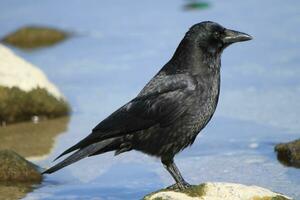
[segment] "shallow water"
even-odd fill
[[[10,124],[6,126],[0,128],[0,149],[10,149],[16,152],[27,159],[32,160],[40,160],[48,157],[52,150],[57,136],[67,130],[67,126],[69,121],[69,117],[63,117],[55,119],[41,121],[38,123],[27,122],[23,122],[15,124]]]
[[[47,25],[75,32],[76,36],[58,45],[29,52],[12,48],[19,55],[42,68],[51,80],[56,83],[71,103],[74,112],[70,120],[68,130],[57,138],[54,149],[47,158],[36,162],[40,166],[49,167],[54,157],[82,138],[101,120],[113,111],[135,96],[142,87],[168,60],[186,31],[192,24],[205,20],[216,21],[225,26],[251,34],[256,39],[252,41],[235,45],[225,50],[222,61],[222,84],[220,100],[215,116],[192,147],[180,154],[176,160],[186,179],[193,184],[209,181],[225,181],[259,185],[300,199],[300,169],[284,167],[279,163],[273,150],[274,144],[299,138],[300,134],[300,67],[300,30],[298,25],[300,21],[300,2],[272,0],[261,1],[257,0],[247,1],[232,0],[226,1],[211,1],[210,9],[198,11],[187,11],[183,9],[185,2],[180,0],[150,1],[131,0],[89,1],[84,3],[78,0],[60,1],[39,1],[29,0],[22,4],[16,0],[1,0],[0,5],[0,37],[24,25]],[[110,154],[83,160],[52,175],[47,175],[43,184],[24,198],[28,200],[39,199],[99,199],[103,200],[138,199],[150,192],[166,186],[174,182],[156,159],[134,152],[114,157]]]

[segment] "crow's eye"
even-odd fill
[[[214,32],[214,37],[217,38],[219,38],[220,37],[220,33],[217,31]]]

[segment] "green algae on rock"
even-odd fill
[[[186,196],[195,197],[200,197],[204,195],[205,195],[205,184],[200,184],[198,185],[194,185],[191,187],[184,190],[181,190],[180,192],[177,190],[168,189],[168,188],[157,191],[150,194],[144,197],[144,200],[164,200],[167,198],[161,197],[152,197],[156,194],[164,192],[174,192],[181,193]],[[181,196],[180,194],[179,196]]]
[[[282,143],[278,144],[275,146],[275,150],[277,153],[277,157],[279,161],[283,164],[287,166],[291,166],[295,167],[300,168],[300,139],[286,143]]]
[[[40,116],[50,118],[68,115],[70,111],[70,108],[64,97],[56,86],[48,80],[47,76],[38,68],[17,55],[15,53],[5,46],[0,44],[0,72],[1,76],[0,81],[0,125],[3,124],[29,120],[33,117],[36,118]]]
[[[34,26],[28,26],[19,29],[12,33],[4,37],[2,40],[4,43],[18,47],[18,48],[29,49],[41,47],[50,46],[60,42],[66,39],[69,35],[70,34],[53,28]]]
[[[0,122],[10,123],[15,122],[32,120],[30,119],[34,116],[41,116],[49,118],[64,116],[70,114],[70,108],[67,102],[63,99],[58,99],[51,94],[44,88],[35,88],[28,92],[26,92],[16,87],[8,88],[10,87],[0,86]]]
[[[206,9],[210,7],[210,4],[208,2],[198,1],[192,1],[188,3],[184,6],[185,11],[186,10],[201,10]]]
[[[11,183],[11,182],[18,183],[40,183],[42,180],[42,176],[35,165],[31,163],[13,151],[9,150],[1,150],[0,153],[0,182]]]
[[[205,183],[199,185],[193,186],[190,188],[182,191],[174,190],[174,191],[166,189],[161,190],[150,194],[145,196],[143,200],[290,200],[291,198],[285,196],[260,187],[254,186],[248,186],[239,184],[229,183]]]

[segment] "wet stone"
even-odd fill
[[[190,188],[181,191],[177,190],[173,191],[173,190],[164,189],[150,194],[145,196],[143,200],[290,200],[291,198],[278,193],[273,192],[267,189],[256,186],[248,186],[240,184],[232,183],[216,183],[210,182],[202,184],[193,186]]]
[[[278,144],[275,146],[275,150],[277,153],[277,157],[279,161],[283,164],[287,166],[291,166],[295,167],[300,168],[300,139],[286,143],[282,143]]]
[[[0,150],[0,183],[40,183],[42,180],[42,176],[40,172],[38,171],[38,167],[25,159],[13,151],[9,150]]]

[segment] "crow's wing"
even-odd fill
[[[157,77],[149,82],[137,97],[117,110],[101,122],[93,129],[91,134],[78,143],[61,154],[58,158],[77,149],[81,149],[91,144],[110,138],[116,137],[146,129],[156,125],[163,127],[169,126],[185,112],[191,100],[191,94],[195,88],[194,80],[188,75],[175,75],[171,76]]]

